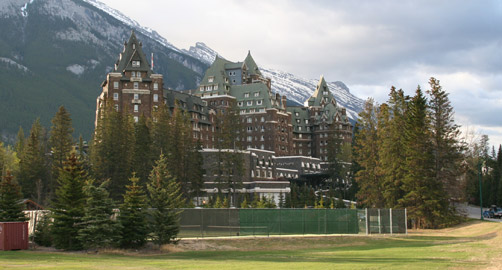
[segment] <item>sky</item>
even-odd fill
[[[403,89],[407,95],[413,95],[418,85],[424,90],[429,89],[428,82],[430,76],[440,80],[442,86],[448,93],[455,111],[455,119],[465,133],[488,134],[492,146],[502,144],[502,1],[491,0],[475,1],[416,1],[396,0],[392,1],[274,0],[241,0],[237,1],[203,0],[99,0],[109,6],[120,11],[142,25],[153,29],[178,48],[188,48],[198,42],[203,42],[224,57],[232,61],[243,61],[249,49],[258,65],[288,72],[304,78],[318,78],[322,74],[329,81],[343,81],[354,95],[364,99],[371,97],[380,103],[386,102],[391,85]]]

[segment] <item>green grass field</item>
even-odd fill
[[[502,223],[480,222],[470,222],[457,227],[440,230],[413,231],[407,236],[339,236],[262,238],[195,240],[182,240],[178,246],[165,246],[160,250],[148,250],[139,252],[116,250],[102,251],[98,254],[76,253],[35,250],[25,251],[0,251],[0,269],[213,269],[350,269],[486,269],[502,269]]]

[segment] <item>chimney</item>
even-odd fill
[[[282,105],[285,109],[286,108],[287,100],[287,98],[284,94],[282,97]]]

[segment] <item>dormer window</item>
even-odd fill
[[[137,61],[132,61],[132,67],[140,67],[140,61],[139,61],[135,60]]]
[[[255,92],[254,95],[254,97],[259,97],[259,92]]]
[[[249,93],[245,93],[244,96],[246,98],[250,97],[249,96]]]
[[[136,77],[136,75],[135,71],[132,71],[131,73],[131,77]]]
[[[208,82],[211,83],[214,81],[214,76],[213,78],[212,76],[208,78]]]
[[[139,87],[139,86],[138,82],[134,82],[134,89],[138,89]]]
[[[329,92],[327,91],[323,91],[323,95],[328,95]]]
[[[141,72],[139,70],[136,75],[137,77],[141,77]]]

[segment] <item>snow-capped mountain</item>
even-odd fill
[[[277,92],[288,97],[288,100],[294,101],[295,103],[302,104],[310,97],[315,90],[319,79],[305,79],[290,73],[260,66],[260,70],[265,77],[271,78],[272,82],[272,91]],[[328,86],[334,95],[339,105],[346,108],[348,116],[353,120],[357,119],[358,113],[362,110],[364,101],[350,93],[349,89],[342,81],[336,81],[334,82],[328,82]],[[182,51],[208,64],[212,63],[217,55],[222,56],[212,49],[207,46],[202,42],[198,42],[193,46],[192,46],[187,50]]]

